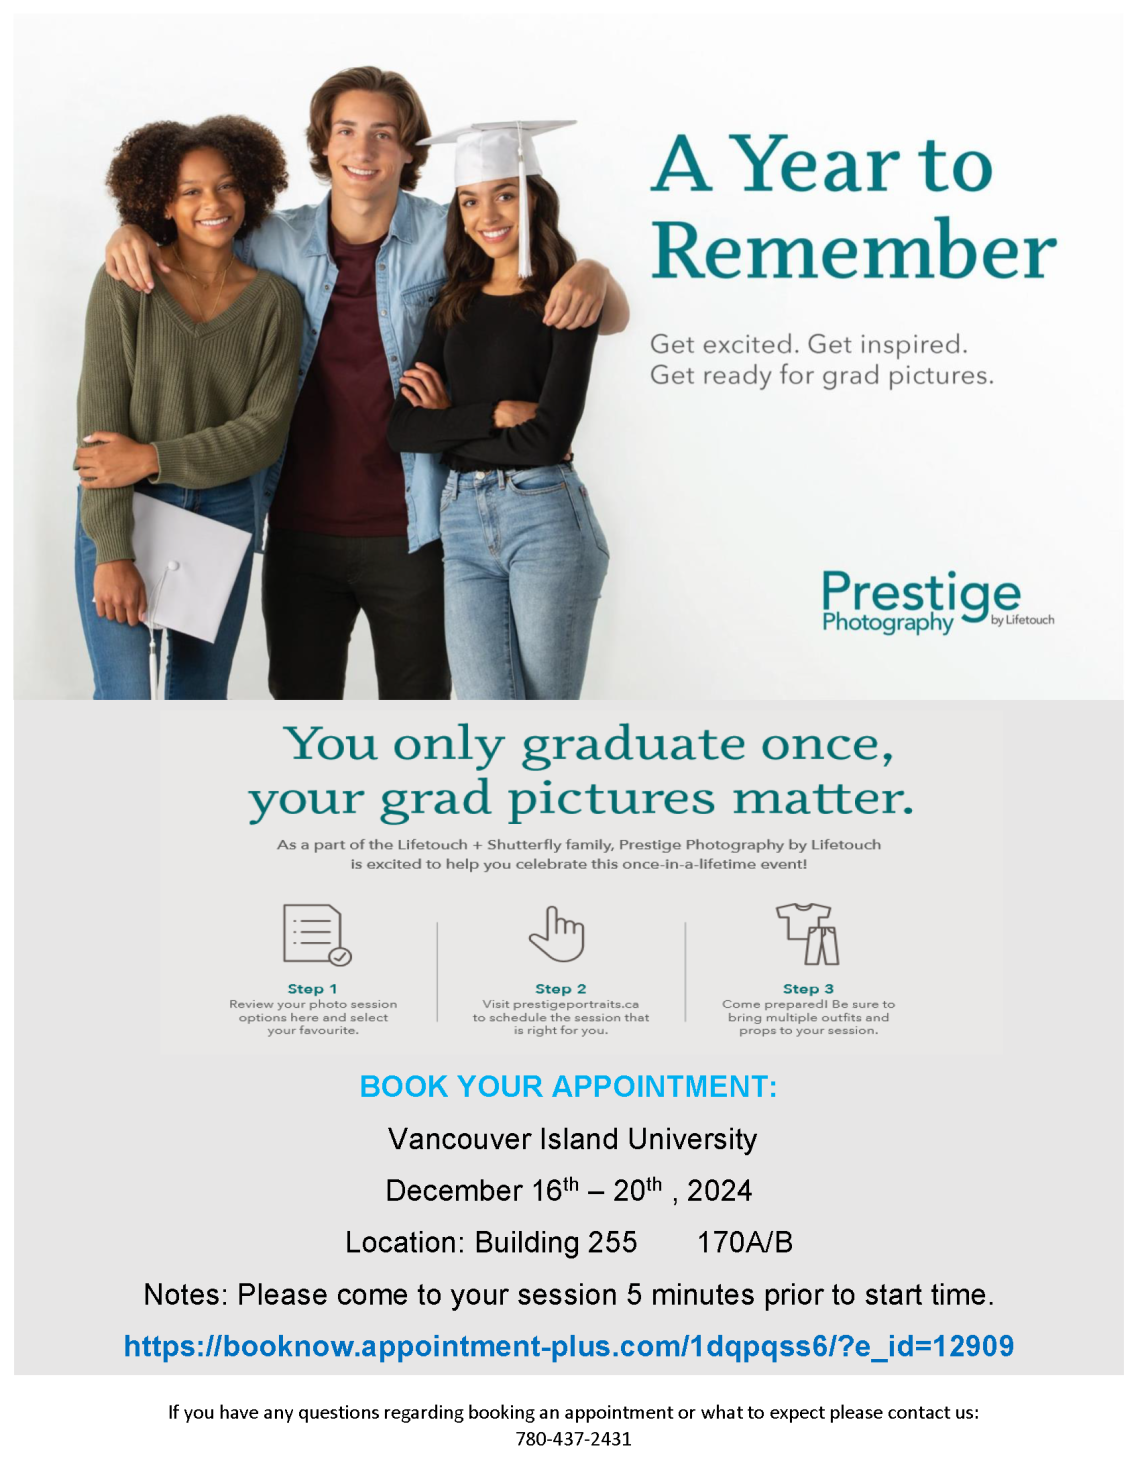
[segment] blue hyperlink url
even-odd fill
[[[755,1362],[777,1363],[796,1359],[857,1360],[883,1364],[901,1358],[1009,1358],[1014,1352],[1014,1338],[1008,1334],[951,1333],[917,1339],[912,1333],[871,1342],[846,1332],[796,1339],[757,1339],[689,1334],[673,1339],[628,1338],[613,1342],[604,1338],[512,1339],[426,1337],[418,1339],[304,1339],[288,1337],[239,1339],[226,1334],[211,1334],[206,1338],[124,1337],[124,1357],[169,1361],[182,1358],[253,1359],[364,1358],[383,1363],[443,1359],[519,1359],[557,1363],[569,1359],[665,1359],[704,1358],[746,1365]]]

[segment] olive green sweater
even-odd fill
[[[156,448],[160,470],[148,480],[194,489],[225,485],[273,464],[283,448],[296,395],[303,322],[302,302],[294,286],[263,270],[222,314],[204,324],[194,322],[156,276],[153,294],[140,294],[99,270],[91,293],[86,321],[83,367],[78,399],[78,441],[97,431],[119,432]],[[81,522],[96,545],[98,562],[133,558],[132,486],[82,490]]]

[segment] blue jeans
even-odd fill
[[[150,698],[149,631],[143,624],[133,627],[97,616],[93,600],[93,580],[97,561],[94,541],[84,532],[77,513],[75,548],[75,580],[80,612],[94,676],[95,700],[145,700]],[[175,631],[155,632],[159,652],[164,634],[169,640],[165,690],[166,699],[225,700],[228,681],[246,607],[252,572],[253,550],[252,542],[243,560],[214,644]],[[249,478],[206,490],[190,490],[171,485],[141,486],[137,489],[168,503],[209,517],[252,534],[254,530],[254,496]]]
[[[458,699],[578,699],[583,682],[594,615],[609,562],[608,547],[583,485],[570,463],[529,470],[450,473],[441,504],[447,650]]]

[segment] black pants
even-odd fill
[[[449,700],[451,688],[444,633],[442,546],[437,540],[409,555],[406,537],[339,537],[270,528],[264,557],[262,596],[269,655],[269,688],[274,699],[343,698],[349,644],[358,613],[363,609],[371,630],[379,698]]]

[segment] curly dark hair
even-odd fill
[[[542,315],[550,290],[576,262],[575,250],[559,231],[559,199],[555,190],[542,176],[531,176],[527,181],[531,202],[530,222],[532,271],[522,294],[522,306]],[[447,216],[444,254],[448,277],[433,311],[437,325],[446,329],[464,319],[472,303],[492,273],[493,261],[464,230],[458,190],[452,199]]]
[[[152,122],[126,136],[110,165],[106,181],[124,223],[138,225],[160,244],[168,244],[176,238],[176,227],[163,213],[176,194],[179,169],[184,156],[195,149],[213,148],[223,155],[244,197],[245,215],[238,238],[257,228],[272,210],[277,194],[286,188],[288,181],[286,159],[279,141],[269,129],[241,115],[218,115],[193,126],[171,121]]]

